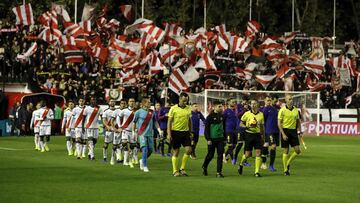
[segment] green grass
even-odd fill
[[[276,167],[281,170],[275,173],[267,171],[262,171],[263,178],[253,178],[253,167],[245,167],[243,176],[237,175],[237,167],[228,164],[224,165],[224,179],[215,179],[215,159],[209,164],[209,177],[203,177],[201,173],[201,166],[206,152],[205,141],[201,138],[198,150],[198,160],[188,160],[188,171],[191,177],[171,177],[171,159],[162,157],[157,154],[151,156],[149,162],[150,173],[141,172],[138,168],[131,169],[121,165],[110,166],[99,160],[102,154],[101,143],[97,145],[96,154],[98,159],[93,162],[86,160],[78,160],[66,154],[64,137],[53,137],[50,144],[51,152],[41,153],[33,150],[33,137],[0,137],[0,203],[17,202],[139,202],[266,202],[270,201],[283,202],[360,202],[360,180],[359,176],[360,166],[359,161],[360,137],[310,137],[306,138],[308,149],[294,161],[291,168],[292,172],[290,177],[282,176],[281,154],[278,149]],[[254,164],[254,159],[250,159],[250,163]],[[3,148],[18,149],[11,150]]]

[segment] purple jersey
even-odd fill
[[[167,129],[168,119],[168,113],[170,109],[169,107],[162,107],[160,110],[160,112],[158,118],[159,125],[161,130]]]
[[[260,111],[262,111],[264,115],[265,123],[264,128],[265,126],[265,132],[266,134],[270,134],[279,133],[278,125],[278,110],[276,107],[272,106],[268,106],[260,109]]]
[[[223,116],[225,124],[225,133],[237,133],[239,130],[239,120],[235,111],[235,110],[227,108],[223,113]]]

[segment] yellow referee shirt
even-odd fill
[[[260,125],[263,125],[264,123],[264,117],[263,113],[259,111],[255,114],[250,110],[250,111],[245,112],[245,114],[241,117],[241,121],[246,123],[247,128],[248,127],[245,131],[251,133],[260,133]],[[256,126],[254,127],[249,127],[253,124],[251,123],[256,123]]]
[[[294,107],[294,105],[292,109],[290,109],[286,106],[285,106],[281,108],[278,114],[278,120],[282,120],[282,127],[288,129],[296,129],[297,120],[299,119],[299,113],[298,108]]]
[[[174,105],[170,110],[167,117],[172,118],[172,126],[171,130],[178,131],[189,131],[189,120],[191,117],[191,108],[188,106],[182,108],[177,105]]]

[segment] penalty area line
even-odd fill
[[[12,148],[0,147],[0,150],[15,151],[21,150],[25,150],[23,149],[18,149]]]

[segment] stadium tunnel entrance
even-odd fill
[[[56,104],[61,107],[66,103],[66,99],[63,96],[59,95],[54,95],[47,93],[36,93],[32,94],[26,95],[21,98],[21,101],[22,105],[26,106],[30,102],[34,104],[35,107],[36,103],[42,101],[40,100],[45,100],[48,108],[50,108],[54,109]]]

